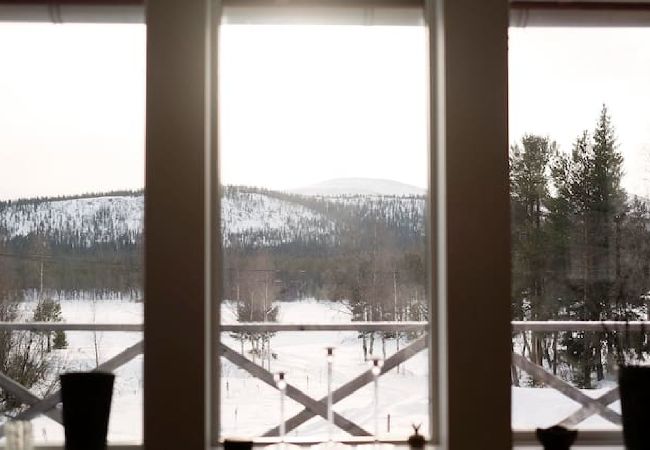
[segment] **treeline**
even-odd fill
[[[263,321],[276,321],[277,313],[273,303],[278,300],[289,301],[309,297],[339,301],[348,308],[353,321],[424,321],[428,318],[426,250],[426,240],[418,225],[390,222],[384,209],[375,209],[382,213],[358,212],[368,207],[360,204],[342,204],[318,205],[322,200],[299,199],[314,209],[319,208],[339,225],[336,241],[328,245],[307,245],[291,242],[260,249],[241,246],[232,246],[224,248],[224,267],[223,298],[234,303],[236,316],[240,322]],[[391,339],[399,344],[399,338],[412,338],[412,334],[382,333],[359,333],[360,341],[364,356],[375,354],[375,339],[380,339],[382,352],[386,352],[386,340]],[[249,342],[253,356],[263,357],[268,350],[269,333],[244,333],[232,335],[242,342],[242,353],[245,342]],[[424,212],[417,214],[405,215],[402,220],[423,220]],[[404,229],[414,230],[409,234],[405,233]]]
[[[242,286],[264,285],[267,291],[272,276],[273,299],[290,300],[311,297],[335,300],[349,299],[361,295],[378,310],[390,299],[390,311],[394,311],[396,284],[399,304],[409,290],[422,301],[426,284],[424,217],[425,197],[364,196],[312,197],[253,188],[232,186],[225,188],[225,197],[259,194],[278,199],[287,204],[297,204],[316,214],[323,225],[309,237],[297,232],[293,238],[270,243],[264,246],[247,245],[247,241],[232,240],[223,250],[224,262],[224,298],[231,300],[242,296]],[[374,320],[381,320],[389,313],[368,312]],[[246,297],[254,296],[255,289],[248,287]],[[372,297],[377,300],[372,302],[365,297]],[[317,234],[327,238],[318,239]]]
[[[259,254],[267,254],[271,265],[265,269],[280,270],[281,296],[286,299],[314,296],[328,298],[333,295],[350,298],[352,283],[346,282],[347,289],[337,285],[340,272],[363,272],[365,266],[376,267],[374,271],[398,271],[408,278],[400,260],[403,254],[412,253],[423,259],[425,197],[372,196],[308,197],[243,186],[225,186],[222,192],[224,215],[229,215],[222,225],[225,259],[235,255],[248,268]],[[143,276],[142,263],[143,242],[142,217],[144,200],[141,191],[117,191],[105,194],[35,199],[0,203],[0,269],[3,273],[3,290],[17,291],[43,288],[55,292],[74,292],[111,291],[123,293],[141,292]],[[390,264],[374,262],[386,259],[389,253]]]
[[[527,135],[510,150],[510,177],[512,224],[512,311],[514,320],[574,320],[589,321],[646,319],[645,300],[650,289],[650,216],[646,200],[628,195],[621,185],[623,173],[623,157],[618,148],[614,129],[607,108],[603,106],[593,132],[583,132],[576,139],[570,153],[561,152],[549,137]],[[609,331],[604,327],[602,332],[529,333],[523,335],[522,350],[532,360],[557,374],[561,373],[578,386],[588,388],[613,373],[617,364],[627,359],[641,355],[647,350],[647,338]],[[518,384],[520,375],[513,366],[513,383]]]
[[[142,240],[139,236],[133,241],[94,242],[87,246],[70,245],[68,241],[60,241],[55,238],[39,234],[30,234],[0,241],[0,291],[7,293],[18,293],[43,288],[50,292],[66,292],[73,296],[75,292],[120,292],[131,297],[142,291],[143,281]]]
[[[31,205],[56,201],[71,200],[90,198],[97,198],[115,196],[128,196],[135,197],[144,195],[144,189],[123,189],[104,192],[90,192],[72,195],[50,196],[36,197],[11,200],[0,201],[0,210],[1,210],[7,207],[19,205]]]
[[[74,297],[77,293],[88,292],[110,295],[116,292],[132,298],[141,297],[143,274],[142,253],[143,237],[142,232],[143,190],[129,191],[125,190],[106,193],[59,197],[49,197],[0,202],[0,293],[5,297],[18,300],[31,290],[45,290],[50,296],[59,293]]]

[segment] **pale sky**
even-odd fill
[[[392,179],[425,188],[427,184],[427,121],[428,117],[426,32],[422,27],[306,26],[235,26],[224,30],[221,43],[221,118],[222,178],[225,183],[261,185],[280,189],[303,186],[338,177],[364,177]]]
[[[145,26],[123,25],[88,25],[14,24],[0,23],[0,200],[40,195],[72,194],[93,191],[142,187],[144,178],[145,59]]]
[[[650,29],[636,28],[621,29],[607,28],[586,29],[582,28],[565,29],[557,28],[515,28],[510,30],[509,47],[509,96],[510,142],[518,141],[524,133],[529,132],[545,135],[556,141],[562,150],[570,151],[577,136],[584,130],[593,131],[603,103],[608,106],[621,151],[625,159],[623,184],[629,191],[650,197]]]
[[[298,26],[237,26],[223,27],[221,39],[221,139],[222,179],[224,183],[249,184],[281,189],[302,186],[335,177],[388,178],[426,188],[427,168],[427,110],[426,33],[422,27]],[[0,199],[142,187],[144,182],[145,32],[144,25],[93,25],[9,24],[0,24]],[[539,29],[511,29],[510,40],[510,139],[513,143],[527,131],[551,136],[567,152],[576,136],[584,129],[593,130],[602,103],[608,104],[626,162],[626,187],[645,196],[650,192],[650,56],[650,29]]]

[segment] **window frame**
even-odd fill
[[[650,27],[650,3],[646,0],[635,1],[619,0],[600,1],[588,0],[573,0],[566,2],[560,2],[552,0],[510,0],[510,21],[509,28],[522,28],[531,27],[550,28],[569,27],[578,28],[583,27],[602,28],[623,27],[627,28],[642,27]],[[623,435],[621,430],[580,430],[576,441],[576,445],[610,446],[614,445],[623,447]],[[538,442],[533,430],[513,430],[513,442],[517,445],[533,445]]]
[[[431,373],[431,393],[438,396],[433,440],[445,448],[473,448],[490,442],[501,448],[511,445],[510,404],[509,217],[507,143],[507,47],[508,4],[507,0],[433,0],[425,2],[426,22],[431,26],[430,91],[433,114],[430,127],[431,159],[430,163],[431,183],[430,234],[439,245],[429,245],[433,264],[431,292],[436,292],[431,347],[437,370]],[[210,404],[219,405],[218,383],[210,383],[218,369],[214,350],[218,341],[218,308],[210,308],[220,281],[210,275],[220,269],[216,243],[208,231],[214,226],[217,178],[216,87],[215,15],[221,4],[214,0],[152,0],[147,3],[147,169],[145,323],[145,402],[144,436],[146,448],[205,449],[216,443],[216,411]],[[168,413],[165,396],[178,380],[183,380],[183,395],[174,400],[175,414]],[[491,336],[478,358],[466,331]],[[467,374],[467,366],[490,366],[480,381]],[[182,340],[168,330],[183,330]],[[493,303],[481,302],[483,298],[504,299]],[[187,237],[180,246],[175,240],[181,234]],[[474,286],[484,286],[479,296]],[[467,423],[472,423],[472,433],[467,433]]]
[[[507,113],[507,50],[508,0],[425,0],[426,23],[430,28],[430,99],[432,115],[430,125],[430,242],[432,315],[431,321],[436,333],[430,333],[433,440],[445,449],[481,448],[487,441],[501,449],[511,445],[510,414],[510,276]],[[150,0],[146,2],[147,44],[145,270],[144,446],[153,449],[181,448],[193,450],[212,448],[218,438],[215,405],[219,405],[218,375],[219,310],[211,307],[218,298],[220,265],[217,240],[209,232],[219,223],[216,88],[218,71],[216,49],[219,0]],[[78,15],[78,21],[104,22],[103,7],[131,7],[133,15],[121,20],[139,20],[139,0],[61,0],[53,5],[59,13],[68,8],[95,12],[97,17]],[[22,19],[43,15],[44,2],[0,0],[0,14],[18,10]],[[488,337],[478,358],[468,332]],[[490,368],[479,380],[466,370],[469,366]],[[358,0],[362,3],[403,4],[402,0]],[[41,20],[60,21],[73,16],[52,15],[52,10]],[[168,399],[170,388],[177,390],[172,403]]]

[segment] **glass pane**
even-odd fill
[[[38,322],[72,324],[136,324],[143,324],[142,250],[144,194],[145,29],[143,25],[96,25],[1,23],[0,28],[0,99],[0,265],[0,322]],[[10,328],[0,331],[0,370],[41,399],[59,390],[58,374],[102,368],[116,356],[142,340],[142,332],[53,330],[17,331]],[[112,442],[142,442],[142,354],[138,356],[117,367],[108,439]],[[33,419],[33,433],[36,443],[63,443],[63,428],[57,421],[58,407]],[[3,385],[0,389],[2,420],[24,417],[31,410]]]
[[[510,164],[512,215],[512,318],[517,322],[513,336],[513,368],[512,427],[517,430],[546,427],[559,423],[573,429],[620,430],[616,420],[621,407],[615,390],[621,363],[641,364],[649,358],[647,333],[626,328],[626,321],[647,320],[650,285],[650,204],[650,137],[648,121],[650,90],[647,80],[650,75],[650,31],[642,28],[514,28],[510,30]],[[583,409],[591,398],[602,397],[610,410],[601,415]],[[558,391],[558,379],[571,387],[563,394]],[[530,321],[542,321],[538,328],[531,330]],[[564,325],[553,327],[552,321],[569,321]]]
[[[411,425],[421,425],[420,433],[429,435],[429,355],[423,344],[429,306],[425,227],[428,170],[427,35],[424,26],[296,25],[247,25],[223,24],[220,34],[220,162],[222,186],[221,204],[224,272],[221,343],[229,348],[221,359],[220,436],[278,436],[280,419],[280,394],[273,382],[265,383],[265,371],[285,373],[286,381],[310,399],[322,402],[322,418],[303,413],[305,399],[294,396],[286,400],[284,419],[298,415],[298,425],[287,426],[290,439],[343,439],[378,432],[381,438],[403,438],[413,433]],[[388,372],[378,378],[378,412],[375,423],[373,380],[355,383],[348,396],[334,401],[335,425],[331,430],[327,422],[328,365],[326,347],[333,347],[331,387],[335,391],[369,370],[373,357],[384,361]],[[278,324],[299,324],[307,330],[276,330],[271,327]],[[419,348],[413,357],[403,356],[405,347]],[[404,322],[417,322],[406,330]]]

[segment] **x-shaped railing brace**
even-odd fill
[[[318,401],[288,383],[286,393],[288,397],[305,406],[304,410],[286,421],[286,432],[293,430],[314,416],[320,416],[327,419],[327,396]],[[275,387],[274,377],[269,371],[254,363],[222,343],[220,345],[221,355],[230,361],[271,386]],[[417,339],[385,360],[381,374],[389,371],[405,361],[420,351],[427,347],[426,335]],[[332,392],[332,402],[336,403],[347,397],[367,384],[373,381],[373,375],[369,369],[352,380]],[[337,413],[333,412],[334,425],[355,436],[371,436],[368,432],[361,427]],[[277,436],[279,432],[279,426],[265,432],[264,436]]]
[[[592,415],[598,414],[607,420],[617,425],[621,425],[622,421],[621,415],[606,406],[619,399],[619,393],[618,388],[614,388],[598,398],[589,397],[577,388],[564,381],[548,372],[541,367],[533,363],[520,354],[513,353],[512,357],[515,365],[526,372],[538,381],[542,382],[556,390],[567,397],[582,405],[583,406],[558,424],[565,426],[573,426],[581,422]]]
[[[35,395],[25,387],[0,372],[0,387],[12,394],[15,398],[28,407],[13,418],[17,420],[30,420],[39,415],[44,414],[57,422],[62,423],[60,411],[55,409],[61,400],[60,389],[41,399]],[[287,396],[303,405],[305,409],[287,421],[286,426],[287,433],[313,417],[317,415],[327,419],[327,396],[317,401],[292,385],[287,384]],[[220,344],[221,355],[269,385],[275,387],[274,375],[223,344]],[[382,368],[381,374],[386,373],[427,347],[426,336],[419,338],[406,347],[387,358]],[[143,353],[144,343],[141,341],[96,367],[93,371],[112,372]],[[372,381],[374,376],[367,370],[332,393],[333,403],[339,402]],[[361,436],[371,436],[368,432],[353,422],[334,412],[334,424],[352,435]],[[264,436],[272,436],[277,435],[279,426],[267,431]],[[4,425],[0,425],[0,437],[4,436]]]
[[[0,388],[4,389],[13,395],[20,402],[28,406],[28,408],[17,415],[14,419],[19,420],[30,420],[40,414],[44,414],[59,423],[62,423],[60,411],[55,409],[57,405],[61,400],[60,389],[42,399],[36,396],[28,389],[5,375],[0,373]],[[96,367],[93,371],[112,372],[124,365],[139,355],[143,353],[144,345],[143,341],[141,341]],[[4,425],[0,425],[0,437],[4,436]]]

